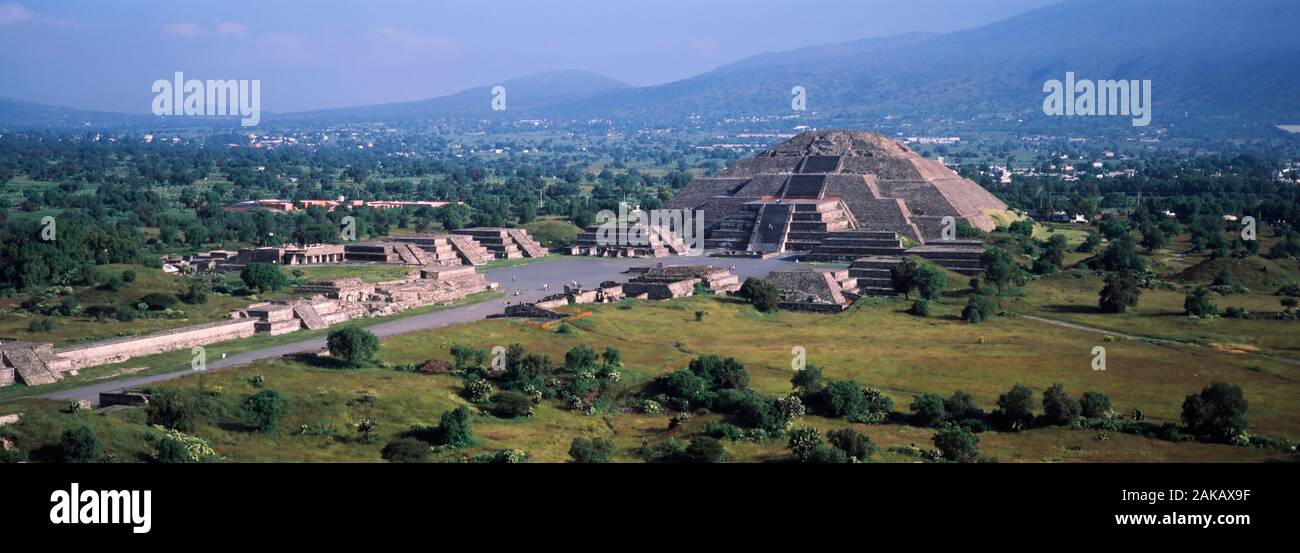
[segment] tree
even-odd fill
[[[470,411],[464,406],[459,406],[454,410],[445,412],[441,415],[439,424],[433,429],[432,437],[435,444],[458,448],[469,447],[475,443],[470,424]]]
[[[245,422],[254,429],[260,432],[269,433],[275,430],[285,409],[285,399],[281,394],[273,390],[263,390],[246,399],[241,409]]]
[[[241,272],[240,277],[247,287],[260,293],[267,291],[277,291],[288,284],[288,279],[276,265],[265,263],[250,263]]]
[[[606,347],[602,355],[602,359],[605,366],[612,368],[616,368],[622,365],[621,356],[621,351],[611,346]]]
[[[935,300],[939,298],[948,284],[948,275],[944,270],[930,263],[926,262],[920,264],[916,273],[913,279],[917,292],[921,299],[928,300]]]
[[[1055,384],[1043,392],[1042,403],[1044,411],[1044,419],[1048,424],[1057,425],[1068,425],[1081,415],[1082,410],[1079,402],[1066,395],[1061,384]]]
[[[983,294],[974,294],[969,297],[968,302],[962,313],[962,318],[969,323],[979,323],[993,316],[998,310],[998,305],[992,298]]]
[[[739,293],[741,297],[747,299],[759,312],[771,313],[777,310],[780,299],[779,290],[773,285],[763,280],[750,277],[745,280]]]
[[[1246,430],[1247,423],[1245,416],[1248,405],[1240,386],[1219,382],[1213,382],[1199,393],[1187,396],[1182,406],[1182,420],[1190,432],[1205,441],[1220,443],[1231,443]]]
[[[1135,243],[1130,238],[1121,238],[1113,241],[1095,260],[1093,264],[1094,268],[1105,271],[1120,272],[1128,272],[1134,274],[1139,274],[1145,270],[1146,264],[1137,252]]]
[[[1210,299],[1208,290],[1203,287],[1199,287],[1185,297],[1184,304],[1185,314],[1198,317],[1213,317],[1219,314],[1218,306]]]
[[[817,405],[817,414],[831,418],[853,418],[866,413],[868,409],[868,401],[860,385],[855,381],[829,381],[821,393]]]
[[[917,286],[915,281],[917,273],[919,269],[919,264],[914,257],[904,257],[901,261],[893,265],[890,269],[891,282],[894,290],[902,294],[908,299]]]
[[[331,330],[327,337],[327,344],[330,354],[350,366],[356,367],[370,362],[379,349],[379,339],[373,333],[354,325],[350,325]]]
[[[1109,273],[1105,279],[1105,284],[1099,294],[1099,306],[1102,311],[1108,313],[1124,313],[1136,307],[1141,292],[1132,273],[1126,271]]]
[[[812,364],[808,364],[801,370],[795,372],[791,379],[791,383],[800,394],[806,399],[821,391],[825,385],[825,381],[820,368]]]
[[[1167,246],[1169,242],[1169,237],[1158,226],[1151,226],[1145,229],[1144,228],[1141,244],[1147,250],[1148,254],[1152,253],[1156,250]]]
[[[58,448],[64,463],[88,463],[98,460],[100,455],[98,439],[95,434],[88,426],[77,426],[62,433]]]
[[[979,458],[980,452],[978,446],[980,438],[965,427],[950,425],[937,432],[932,441],[944,459],[952,462],[967,463],[976,462]]]
[[[610,463],[612,454],[614,450],[614,444],[606,438],[596,438],[588,439],[579,437],[572,440],[569,450],[570,462],[575,463]]]
[[[430,447],[424,442],[414,438],[406,437],[394,440],[385,445],[381,451],[381,457],[389,462],[398,463],[419,463],[428,460],[431,452]]]
[[[1084,253],[1091,253],[1095,251],[1100,247],[1102,240],[1100,235],[1096,233],[1089,233],[1083,242],[1076,249],[1077,252]]]
[[[989,247],[981,254],[980,263],[984,271],[984,279],[988,282],[993,283],[1001,293],[1006,286],[1014,281],[1020,275],[1020,269],[1010,254],[1001,248],[997,247]]]
[[[749,375],[743,363],[733,357],[721,358],[715,355],[706,354],[692,360],[688,367],[691,372],[705,381],[711,390],[734,389],[743,389],[748,387],[749,381]]]
[[[944,401],[944,409],[949,418],[959,423],[964,420],[971,419],[982,419],[985,413],[978,405],[976,401],[972,395],[962,390],[957,390],[948,399]]]
[[[565,355],[565,368],[570,371],[575,372],[595,366],[598,358],[597,353],[589,347],[584,345],[579,345],[569,350]]]
[[[1028,387],[1022,384],[1015,384],[1008,392],[1000,395],[996,403],[998,407],[997,415],[1006,427],[1017,430],[1029,425],[1032,421],[1033,417],[1032,411],[1034,403],[1033,393]]]
[[[1111,410],[1110,402],[1108,396],[1100,392],[1094,391],[1088,391],[1083,394],[1080,403],[1083,417],[1088,418],[1098,418],[1106,416]]]
[[[920,426],[933,427],[937,426],[944,422],[947,418],[943,399],[935,394],[926,393],[915,397],[910,407],[912,413],[913,421]]]

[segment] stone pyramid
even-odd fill
[[[839,231],[891,231],[921,243],[938,240],[941,235],[943,218],[948,215],[988,232],[996,226],[988,213],[1005,210],[1007,205],[970,180],[961,177],[940,163],[924,158],[901,143],[874,132],[831,130],[806,132],[777,145],[759,155],[738,162],[715,177],[695,179],[668,201],[667,208],[702,210],[707,234],[711,231],[736,234],[758,227],[758,235],[771,227],[762,218],[779,212],[846,209],[852,226],[826,226],[821,238]],[[785,207],[769,210],[771,206],[810,203],[826,203],[819,207]],[[792,233],[800,220],[791,215],[786,225]]]

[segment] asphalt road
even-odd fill
[[[506,297],[500,300],[481,302],[383,323],[367,327],[378,336],[384,337],[480,320],[502,311],[507,303],[531,302],[562,290],[564,285],[575,281],[588,289],[605,281],[626,281],[630,276],[622,273],[631,267],[655,266],[658,262],[667,265],[704,264],[735,268],[733,272],[743,280],[749,277],[762,277],[772,270],[808,266],[781,259],[747,259],[675,257],[655,259],[615,259],[580,257],[567,257],[562,259],[490,270],[485,274],[488,280],[499,284]],[[87,400],[97,404],[100,392],[112,392],[134,388],[191,374],[191,369],[174,372],[100,382],[46,394],[47,398],[67,400]],[[209,371],[245,365],[260,360],[280,357],[287,354],[321,350],[326,347],[325,339],[313,339],[256,350],[229,356],[225,359],[209,360],[206,367]]]

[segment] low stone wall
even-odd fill
[[[6,368],[0,367],[0,387],[4,387],[14,384],[15,372],[13,368]]]
[[[120,362],[135,357],[144,356],[229,340],[253,336],[258,320],[250,318],[196,325],[135,337],[127,337],[56,349],[56,354],[72,362],[72,369]]]

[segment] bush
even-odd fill
[[[45,319],[34,319],[28,324],[28,332],[47,332],[53,330],[56,326],[56,320],[47,318]]]
[[[860,462],[868,460],[877,450],[876,446],[867,436],[850,428],[829,431],[827,437],[830,444],[853,460]]]
[[[1184,305],[1185,313],[1192,316],[1201,317],[1213,317],[1218,315],[1219,311],[1217,306],[1209,297],[1209,291],[1203,287],[1199,287],[1185,297]]]
[[[1048,424],[1061,426],[1070,424],[1081,415],[1082,411],[1080,403],[1066,395],[1061,384],[1055,384],[1043,392],[1042,402],[1044,411],[1044,419]]]
[[[398,463],[419,463],[427,461],[431,453],[430,447],[425,443],[417,439],[408,437],[397,439],[386,444],[381,451],[381,457],[389,462]]]
[[[1257,318],[1256,315],[1244,307],[1240,307],[1230,306],[1225,310],[1224,315],[1225,317],[1229,318],[1245,320],[1253,320]]]
[[[831,418],[850,418],[860,416],[866,413],[868,409],[867,399],[861,387],[856,381],[829,381],[819,396],[817,403],[817,414]]]
[[[1187,396],[1182,407],[1182,419],[1189,432],[1204,441],[1220,443],[1231,443],[1246,430],[1247,423],[1245,417],[1248,404],[1239,386],[1215,381],[1199,393]]]
[[[197,420],[196,411],[192,397],[184,397],[178,392],[167,389],[163,389],[150,392],[146,409],[146,416],[148,424],[162,427],[183,432],[192,432],[197,427]]]
[[[970,323],[979,323],[993,316],[998,310],[997,303],[991,298],[982,294],[975,294],[970,296],[969,300],[962,313],[962,319]]]
[[[522,393],[514,391],[504,391],[491,396],[490,412],[496,417],[509,419],[530,416],[533,412],[533,405],[530,397]]]
[[[245,422],[257,431],[265,433],[273,432],[276,428],[285,408],[285,399],[281,394],[273,390],[263,390],[248,398],[244,403],[241,409]]]
[[[259,293],[279,290],[288,284],[288,279],[276,265],[264,263],[250,263],[241,272],[240,277],[247,287]]]
[[[1092,391],[1088,391],[1083,394],[1080,403],[1083,418],[1100,418],[1106,416],[1111,410],[1110,402],[1108,396],[1100,392]]]
[[[708,421],[704,430],[705,435],[722,440],[738,441],[744,438],[745,434],[743,429],[735,425],[723,422],[715,421]]]
[[[569,450],[570,463],[610,463],[614,447],[613,443],[605,438],[596,438],[588,439],[579,437],[572,440]]]
[[[977,461],[979,457],[979,437],[967,429],[959,426],[948,426],[936,433],[933,438],[933,443],[940,452],[943,459],[953,462],[968,463]]]
[[[98,439],[92,430],[85,426],[79,426],[63,432],[59,441],[58,450],[64,463],[87,463],[97,461],[100,456]]]
[[[850,457],[845,451],[823,443],[818,443],[801,462],[812,464],[841,464],[850,462]]]
[[[715,355],[703,355],[692,360],[687,367],[691,372],[705,381],[711,390],[734,389],[743,389],[748,387],[749,381],[749,375],[743,363],[733,357],[721,358]]]
[[[165,435],[157,439],[157,445],[156,460],[161,463],[199,463],[215,456],[215,452],[211,448],[206,441],[196,436],[186,434],[173,430],[168,430]]]
[[[150,293],[140,298],[139,302],[147,305],[150,310],[157,311],[161,311],[175,306],[179,301],[176,297],[170,294],[162,293]]]
[[[997,414],[1003,425],[1009,429],[1017,430],[1028,426],[1033,420],[1032,410],[1034,403],[1032,390],[1022,384],[1015,384],[1007,393],[1000,395],[997,401],[998,409]]]
[[[328,332],[327,345],[331,355],[351,366],[356,367],[370,362],[379,349],[379,339],[374,334],[355,325],[349,325]]]
[[[947,419],[943,399],[936,395],[927,393],[915,397],[910,407],[912,414],[913,422],[919,426],[934,427],[940,425]]]
[[[723,463],[726,459],[725,449],[722,443],[718,440],[714,438],[706,436],[697,436],[691,440],[682,457],[682,462],[691,463]]]
[[[121,274],[121,280],[126,283],[130,283],[134,282],[137,278],[137,272],[132,269],[125,269]]]
[[[920,317],[929,317],[931,314],[931,307],[929,301],[923,298],[919,298],[913,302],[907,312],[912,315]]]

